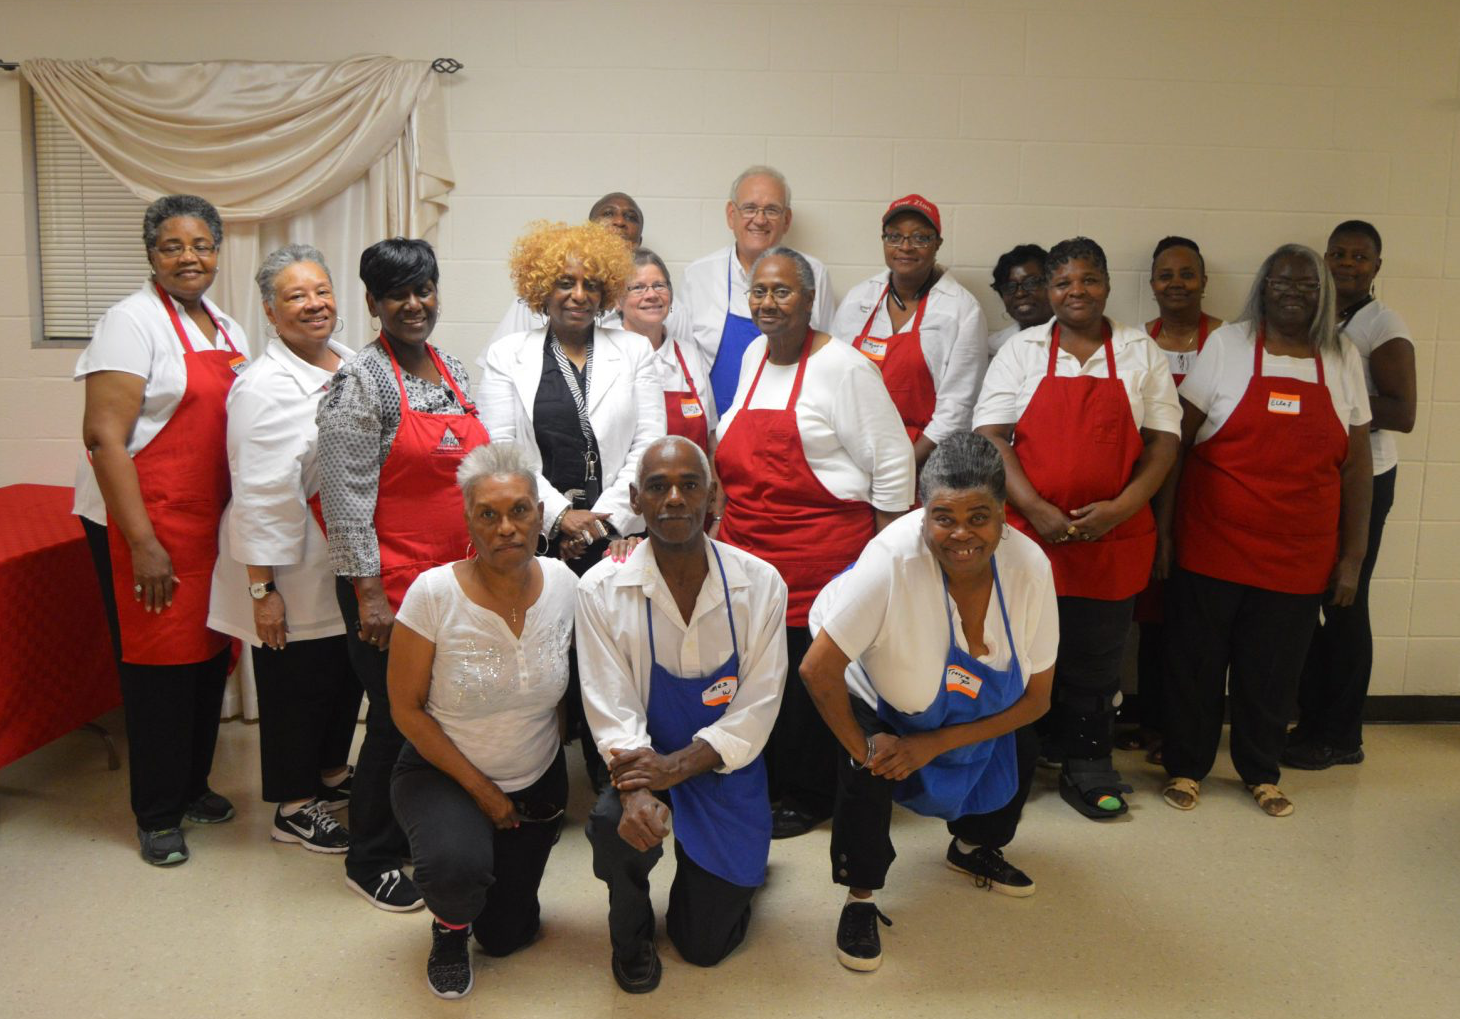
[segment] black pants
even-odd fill
[[[614,953],[620,960],[633,961],[642,946],[655,938],[655,921],[650,898],[649,874],[664,854],[662,845],[642,853],[626,843],[618,831],[623,811],[619,793],[610,786],[603,790],[590,814],[585,832],[592,846],[594,874],[609,886],[609,934]],[[736,885],[708,872],[689,858],[675,839],[676,873],[671,887],[666,920],[667,934],[685,961],[707,968],[721,961],[743,941],[749,924],[754,888]],[[658,796],[668,803],[667,793]]]
[[[1061,595],[1058,599],[1060,639],[1052,689],[1050,710],[1037,727],[1052,750],[1060,757],[1073,760],[1099,760],[1111,756],[1115,713],[1114,700],[1120,686],[1120,671],[1135,598],[1111,601]]]
[[[138,827],[148,831],[179,827],[186,806],[206,791],[217,739],[229,659],[227,647],[207,661],[178,665],[141,665],[121,661],[121,643],[114,592],[107,528],[83,518],[82,522],[101,589],[118,665],[128,744],[131,805]]]
[[[498,830],[473,799],[455,780],[432,765],[407,743],[392,773],[391,796],[398,817],[408,835],[416,882],[430,912],[452,926],[472,923],[474,935],[489,955],[504,956],[530,943],[540,926],[539,888],[551,849],[557,841],[562,825],[561,815],[550,821],[525,821],[515,829]],[[565,759],[561,749],[549,769],[532,785],[506,795],[528,807],[528,815],[548,818],[565,807],[568,789]]]
[[[1164,722],[1164,676],[1168,628],[1164,617],[1162,622],[1141,622],[1138,629],[1137,686],[1135,712],[1138,723],[1142,729],[1160,733]],[[1167,585],[1163,585],[1162,590],[1164,599]]]
[[[405,743],[390,714],[387,684],[388,653],[359,640],[359,606],[352,582],[337,577],[337,596],[346,627],[345,639],[351,665],[369,700],[365,734],[357,759],[348,813],[350,843],[345,862],[347,875],[359,883],[399,867],[408,851],[407,840],[393,813],[390,800],[391,773]]]
[[[1322,605],[1322,621],[1316,626],[1298,689],[1298,722],[1301,735],[1348,753],[1359,749],[1362,743],[1362,713],[1371,678],[1373,659],[1373,642],[1369,608],[1370,584],[1380,549],[1383,529],[1394,500],[1397,466],[1373,478],[1367,552],[1362,563],[1356,598],[1351,606]]]
[[[1223,692],[1230,684],[1231,758],[1244,784],[1277,783],[1288,711],[1311,637],[1321,595],[1292,595],[1225,581],[1177,568],[1169,581],[1172,591],[1166,698],[1164,766],[1169,776],[1203,780],[1215,762],[1223,721]]]
[[[363,689],[351,663],[345,635],[289,642],[282,650],[255,646],[252,655],[260,713],[259,724],[263,800],[273,803],[313,798],[319,789],[321,772],[346,764],[357,721]]]
[[[837,755],[838,783],[830,849],[833,882],[857,889],[879,889],[885,886],[886,875],[897,855],[889,836],[895,783],[864,769],[855,769],[844,750]],[[1004,806],[988,813],[967,815],[946,823],[949,834],[970,844],[1001,849],[1013,840],[1032,782],[1040,741],[1031,725],[1015,730],[1018,784],[1014,797]],[[852,701],[854,715],[866,734],[894,731],[855,695]]]
[[[831,817],[836,791],[836,760],[840,746],[821,716],[799,675],[799,667],[811,643],[810,628],[787,626],[788,667],[784,696],[766,748],[769,788],[771,800],[821,818]]]

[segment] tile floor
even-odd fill
[[[747,943],[714,971],[690,968],[660,936],[666,970],[660,990],[644,998],[619,993],[609,973],[605,889],[593,878],[581,825],[589,804],[583,782],[576,783],[568,827],[550,862],[543,892],[545,937],[505,961],[476,955],[477,987],[464,1002],[439,1002],[423,984],[429,937],[424,914],[392,915],[371,908],[343,886],[341,861],[268,841],[271,808],[258,801],[257,730],[234,722],[223,726],[214,783],[242,808],[232,824],[188,831],[194,859],[179,868],[153,871],[139,862],[126,803],[125,772],[108,772],[96,737],[75,733],[0,771],[0,1016],[235,1017],[494,1015],[519,1019],[542,1017],[977,1017],[1402,1017],[1456,1016],[1460,1000],[1460,727],[1372,727],[1366,764],[1313,774],[1290,772],[1284,785],[1299,809],[1287,820],[1260,814],[1223,759],[1191,814],[1168,809],[1159,799],[1159,772],[1131,753],[1120,760],[1137,790],[1128,818],[1100,825],[1074,815],[1042,772],[1010,856],[1036,879],[1039,893],[1022,901],[979,890],[944,867],[942,825],[898,811],[893,834],[901,854],[879,903],[896,924],[883,932],[884,966],[872,975],[851,974],[835,962],[832,937],[842,895],[828,882],[827,829],[773,847],[769,882],[759,895]],[[655,900],[662,910],[672,869],[672,853],[656,874]],[[119,733],[120,715],[102,720]]]

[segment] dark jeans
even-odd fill
[[[1203,780],[1215,762],[1223,721],[1223,693],[1230,685],[1231,758],[1244,784],[1277,783],[1289,705],[1303,665],[1321,596],[1277,592],[1226,581],[1176,568],[1169,582],[1172,592],[1166,699],[1164,765],[1169,776]]]
[[[207,661],[178,665],[143,665],[120,662],[120,637],[112,580],[112,568],[106,528],[83,518],[83,527],[102,592],[115,653],[117,657],[128,744],[131,806],[139,828],[149,831],[179,827],[186,806],[206,791],[217,739],[229,658],[228,647]]]
[[[585,832],[592,846],[594,874],[609,886],[609,934],[615,956],[627,962],[635,959],[643,944],[652,942],[655,934],[655,920],[650,899],[649,874],[664,854],[662,845],[642,853],[627,844],[617,830],[623,813],[619,792],[610,786],[603,790],[590,814]],[[736,885],[708,872],[689,858],[675,839],[676,873],[671,886],[666,921],[667,934],[685,961],[707,968],[721,961],[743,941],[748,927],[755,888]],[[667,792],[658,794],[662,801],[668,802]]]
[[[321,772],[346,764],[356,725],[363,690],[351,664],[345,635],[289,642],[281,651],[259,646],[251,649],[259,706],[259,731],[263,800],[281,802],[312,798],[319,789]]]
[[[517,828],[500,830],[455,780],[432,765],[407,743],[394,769],[390,790],[396,813],[408,835],[416,882],[430,912],[450,925],[472,924],[474,935],[489,955],[504,956],[530,943],[540,926],[539,888],[547,861],[562,828],[562,814],[549,821],[524,820]],[[547,771],[532,785],[506,795],[527,807],[528,816],[547,818],[563,809],[567,801],[568,783],[564,753],[560,750]]]
[[[838,785],[830,848],[833,883],[861,889],[881,889],[896,853],[889,835],[895,782],[874,775],[870,770],[853,768],[844,750],[837,754]],[[1010,803],[990,813],[966,815],[946,824],[951,835],[970,844],[1001,849],[1013,840],[1031,786],[1040,741],[1031,725],[1015,730],[1018,787]],[[864,732],[869,734],[894,731],[874,711],[853,695],[853,711]]]
[[[821,818],[831,817],[836,793],[836,761],[840,746],[821,716],[799,675],[799,666],[811,643],[809,628],[787,626],[788,669],[784,695],[766,749],[770,800]]]
[[[1073,760],[1099,760],[1111,756],[1115,713],[1113,702],[1120,686],[1120,669],[1132,617],[1134,598],[1112,601],[1060,595],[1058,605],[1060,640],[1053,681],[1050,710],[1036,727],[1052,750],[1060,757]]]
[[[357,759],[348,813],[348,825],[351,837],[345,864],[347,875],[359,883],[399,867],[408,852],[407,840],[393,813],[390,800],[391,772],[405,742],[391,718],[387,685],[388,653],[359,640],[359,606],[352,582],[337,577],[337,596],[346,626],[345,638],[351,665],[369,700],[365,734]]]
[[[1362,564],[1355,601],[1347,608],[1326,604],[1322,605],[1322,621],[1316,626],[1298,689],[1298,725],[1302,735],[1348,753],[1359,749],[1362,744],[1362,713],[1371,678],[1373,659],[1373,644],[1369,605],[1370,584],[1380,549],[1383,529],[1394,500],[1397,467],[1374,477],[1367,550]]]

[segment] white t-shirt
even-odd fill
[[[813,474],[834,497],[871,503],[875,508],[896,513],[907,509],[914,501],[915,466],[912,445],[877,369],[861,354],[844,343],[828,342],[809,357],[795,413],[805,458]],[[754,390],[751,409],[784,409],[788,403],[798,367],[796,363],[778,366],[767,361]],[[767,349],[764,335],[751,342],[743,357],[735,401],[717,426],[717,441],[722,441],[744,401]]]
[[[854,567],[831,581],[818,596],[810,612],[809,625],[813,635],[823,629],[852,661],[845,674],[850,691],[874,708],[880,698],[904,714],[924,711],[932,704],[943,683],[949,640],[949,612],[957,646],[966,653],[968,649],[958,608],[946,594],[940,567],[921,536],[925,509],[918,509],[896,520],[871,540]],[[1012,654],[1017,654],[1024,681],[1055,664],[1059,637],[1058,612],[1052,571],[1048,560],[1035,542],[1011,527],[1000,543],[994,557],[1015,647],[1010,649],[996,593],[991,596],[983,627],[983,639],[990,652],[976,660],[998,670],[1008,669]]]
[[[749,278],[747,270],[734,255],[735,247],[734,243],[695,261],[685,268],[681,292],[676,294],[676,304],[681,295],[690,312],[693,335],[707,365],[713,366],[719,347],[727,310],[746,318],[751,317],[748,302]],[[829,331],[837,302],[828,273],[819,260],[802,252],[812,268],[816,290],[811,322],[813,328],[819,331]]]
[[[990,363],[1008,340],[1024,328],[1015,322],[988,336],[986,341],[987,353]]]
[[[1186,376],[1180,389],[1180,396],[1207,416],[1193,440],[1198,444],[1214,435],[1229,418],[1245,394],[1252,377],[1254,357],[1254,331],[1251,324],[1245,321],[1224,325],[1211,334],[1192,372]],[[1359,355],[1352,343],[1342,340],[1340,352],[1324,351],[1323,358],[1326,385],[1330,393],[1338,420],[1346,429],[1367,424],[1371,416]],[[1315,359],[1271,355],[1264,352],[1263,374],[1314,383],[1318,380]]]
[[[920,330],[921,347],[936,393],[934,412],[924,433],[937,444],[957,433],[970,430],[974,405],[987,361],[984,352],[986,329],[981,307],[971,294],[946,271],[929,292]],[[894,334],[885,299],[880,301],[891,272],[884,271],[854,287],[838,307],[830,332],[836,338],[851,345],[860,334],[876,308],[869,336],[880,339]],[[913,317],[901,328],[910,330]]]
[[[527,609],[521,639],[515,638],[503,618],[469,600],[454,573],[454,563],[421,572],[407,592],[395,620],[435,644],[430,688],[425,710],[474,766],[508,793],[528,787],[545,773],[557,755],[560,743],[556,708],[568,685],[568,659],[576,597],[577,576],[559,560],[539,557],[544,584],[538,600]]]
[[[1412,339],[1409,329],[1400,315],[1377,300],[1373,300],[1360,309],[1344,329],[1342,334],[1353,343],[1361,360],[1367,394],[1374,396],[1377,392],[1372,376],[1370,361],[1372,352],[1394,338]],[[1375,429],[1370,434],[1374,474],[1378,475],[1395,467],[1399,460],[1395,433],[1382,429]]]
[[[187,389],[186,353],[176,335],[167,311],[150,282],[109,308],[98,321],[93,337],[79,358],[72,377],[77,380],[99,371],[122,371],[145,379],[142,408],[126,447],[133,457],[160,433],[171,418]],[[205,306],[223,329],[209,342],[189,316],[179,309],[179,318],[194,350],[229,350],[224,331],[238,352],[249,354],[248,340],[241,326],[205,297]],[[106,525],[106,507],[84,448],[79,457],[73,513],[99,524]]]
[[[1117,374],[1126,389],[1136,429],[1148,428],[1180,435],[1181,413],[1176,390],[1164,353],[1144,331],[1111,321],[1113,351]],[[1047,376],[1051,334],[1055,320],[1018,332],[1004,344],[987,372],[974,419],[974,427],[1016,423],[1027,408],[1040,383]],[[1074,355],[1061,349],[1057,355],[1055,369],[1057,377],[1093,376],[1108,379],[1108,365],[1102,348],[1094,353],[1082,364]]]

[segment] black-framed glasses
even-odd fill
[[[1007,280],[998,291],[1005,297],[1013,297],[1021,293],[1032,296],[1045,289],[1047,285],[1047,279],[1042,276],[1030,276],[1021,281]]]
[[[889,247],[901,247],[909,244],[914,248],[919,250],[928,248],[938,239],[936,234],[920,232],[909,234],[904,234],[889,231],[882,233],[881,238],[884,244]]]
[[[1282,293],[1295,292],[1310,295],[1318,293],[1321,287],[1320,281],[1309,279],[1296,280],[1282,277],[1274,277],[1270,276],[1265,279],[1266,286],[1275,293]]]
[[[170,242],[165,244],[154,246],[153,250],[163,257],[171,259],[181,257],[185,251],[191,250],[198,258],[206,258],[215,254],[218,249],[216,245],[207,242],[188,244]]]

